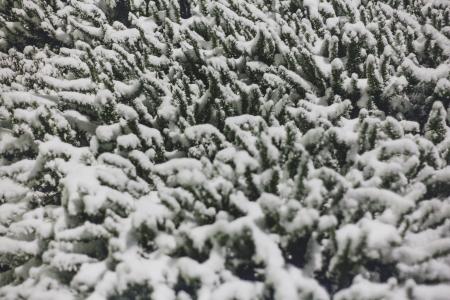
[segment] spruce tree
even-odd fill
[[[446,138],[448,129],[446,123],[447,114],[441,102],[437,101],[433,103],[431,111],[430,111],[428,120],[425,126],[424,131],[425,137],[431,141],[435,144],[438,144]]]

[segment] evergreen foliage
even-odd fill
[[[0,0],[0,299],[261,299],[367,300],[372,299],[446,299],[450,293],[450,141],[447,113],[450,103],[450,2],[435,0],[362,0],[268,0],[50,0]]]

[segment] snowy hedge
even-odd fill
[[[179,0],[0,0],[0,299],[69,299],[248,300],[252,299],[371,300],[379,299],[444,300],[450,296],[450,138],[447,115],[450,103],[450,1],[438,0],[190,0],[191,17],[181,18]]]

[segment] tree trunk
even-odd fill
[[[128,0],[118,0],[115,9],[116,13],[115,14],[116,20],[128,27],[130,24],[129,20],[128,19],[129,10],[129,5]]]
[[[181,18],[186,19],[191,17],[190,5],[189,0],[179,0],[180,10],[180,12]]]

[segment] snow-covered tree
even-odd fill
[[[297,1],[233,0],[52,0],[4,0],[0,2],[0,299],[9,299],[337,299],[445,299],[450,293],[450,203],[450,142],[447,123],[450,100],[450,6],[444,1],[390,1],[312,0]]]

